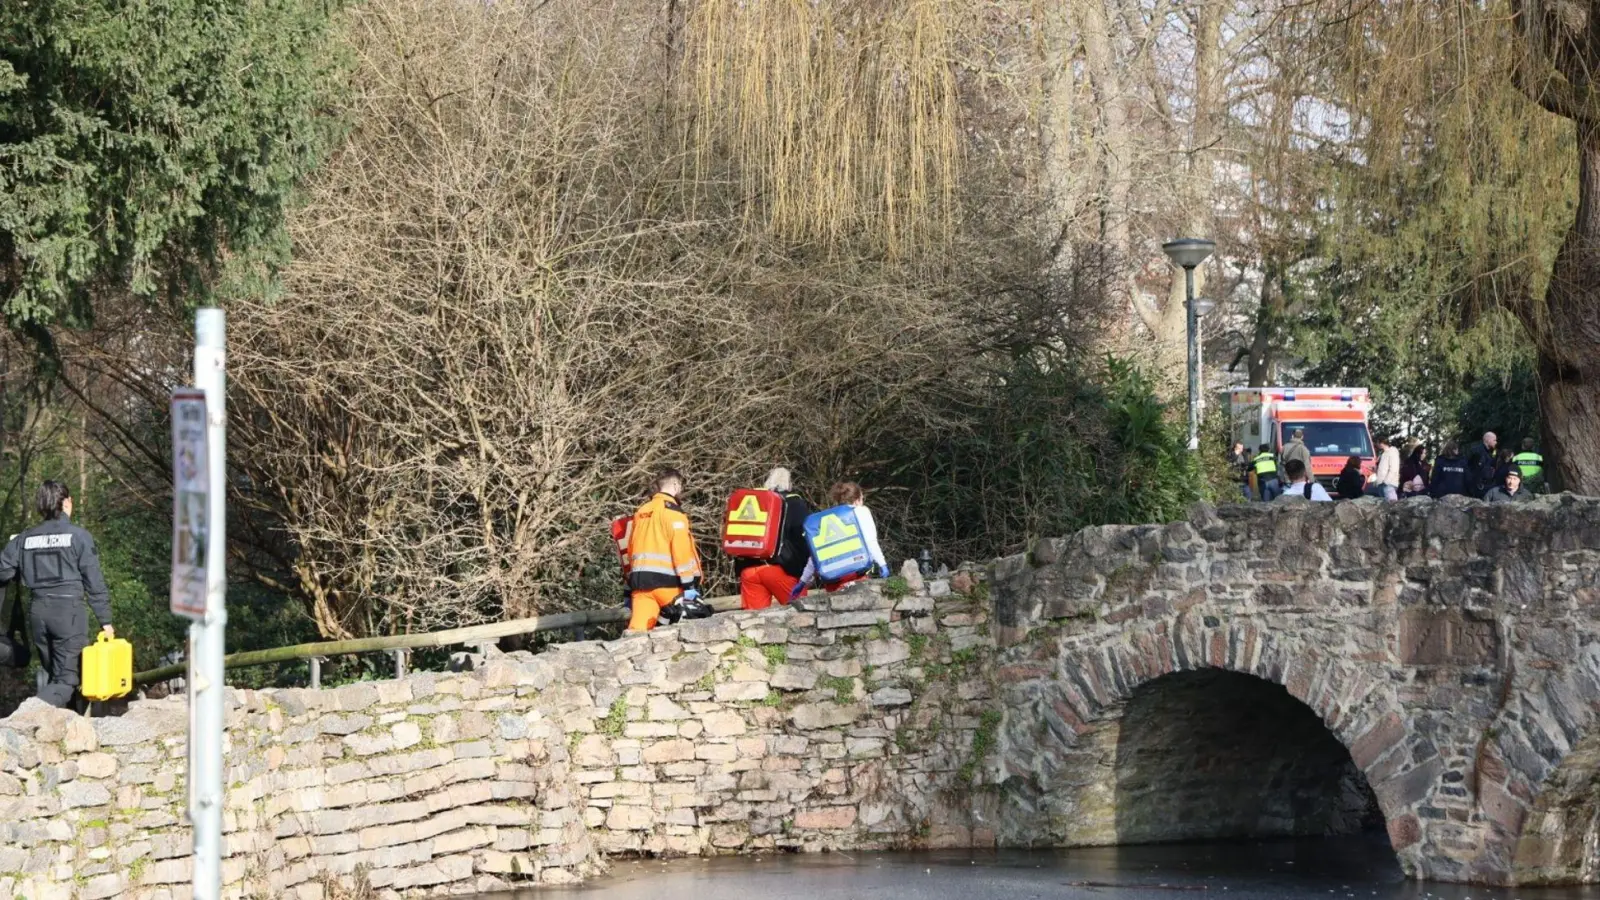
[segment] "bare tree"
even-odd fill
[[[886,129],[854,150],[909,161],[904,183],[891,169],[856,183],[838,173],[791,171],[808,152],[756,137],[744,151],[719,155],[724,133],[703,123],[719,103],[749,104],[733,133],[769,127],[767,101],[716,81],[664,89],[659,59],[634,52],[658,24],[654,5],[616,2],[606,10],[392,0],[353,11],[349,36],[356,55],[350,134],[290,221],[296,251],[279,300],[246,300],[232,307],[236,466],[251,484],[249,499],[287,531],[295,590],[328,636],[436,627],[578,604],[615,602],[613,554],[604,548],[604,520],[636,504],[652,468],[669,462],[690,471],[695,514],[709,527],[723,492],[781,459],[821,480],[860,464],[862,448],[894,439],[897,430],[948,424],[939,400],[971,373],[985,336],[967,306],[972,287],[1034,239],[996,211],[971,218],[1002,229],[995,238],[965,238],[954,225],[905,227],[900,243],[867,238],[869,227],[901,214],[938,216],[951,147],[899,148],[918,128]],[[829,82],[855,57],[817,64],[810,102],[835,96],[877,113],[890,102],[892,71],[875,87]],[[906,85],[916,108],[944,103],[945,82],[930,75],[926,89]],[[688,53],[706,53],[703,27]]]

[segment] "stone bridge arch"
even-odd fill
[[[1496,813],[1516,839],[1510,862],[1511,882],[1518,884],[1594,883],[1600,880],[1600,729],[1595,708],[1600,699],[1600,644],[1586,643],[1574,647],[1572,664],[1560,670],[1542,667],[1529,674],[1528,685],[1512,692],[1492,728],[1493,741],[1487,742],[1479,768],[1478,790],[1484,807]],[[1585,636],[1569,634],[1574,646]]]
[[[1498,884],[1591,880],[1600,875],[1600,742],[1595,721],[1600,693],[1600,500],[1562,496],[1510,508],[1463,500],[1197,507],[1188,521],[1156,526],[1092,528],[996,563],[993,571],[998,679],[1007,713],[992,779],[1000,786],[1004,843],[1072,845],[1114,843],[1131,819],[1118,819],[1117,745],[1127,716],[1141,695],[1189,672],[1226,672],[1280,687],[1321,721],[1369,783],[1401,865],[1413,877]]]
[[[1286,639],[1245,617],[1228,621],[1191,609],[1167,619],[1120,630],[1114,637],[1043,641],[1034,664],[1013,664],[1001,673],[1009,681],[1003,779],[1010,785],[1002,842],[1020,844],[1109,844],[1251,836],[1294,836],[1323,833],[1326,815],[1309,815],[1306,821],[1263,821],[1242,833],[1230,812],[1268,798],[1237,795],[1241,774],[1264,763],[1284,763],[1260,774],[1259,791],[1293,790],[1296,779],[1276,784],[1299,760],[1277,758],[1273,753],[1318,754],[1317,737],[1331,743],[1370,791],[1399,854],[1416,856],[1417,830],[1410,808],[1421,785],[1430,785],[1439,778],[1437,756],[1419,760],[1412,752],[1395,690],[1360,667],[1317,649],[1324,634],[1299,635]],[[1204,758],[1224,748],[1229,756],[1197,769],[1194,778],[1220,780],[1213,790],[1219,803],[1212,825],[1194,831],[1172,806],[1173,796],[1127,797],[1129,745],[1148,744],[1149,720],[1134,722],[1142,693],[1182,687],[1180,696],[1198,707],[1150,748],[1170,758]],[[1276,722],[1258,723],[1290,732],[1250,729],[1225,748],[1204,732],[1234,727],[1258,711],[1241,705],[1263,704]],[[1183,712],[1175,698],[1144,701],[1164,715]],[[1172,828],[1164,832],[1148,828],[1148,818],[1164,819]],[[1329,793],[1328,804],[1342,804],[1350,798]],[[1187,676],[1232,675],[1232,680]],[[1227,722],[1207,721],[1221,713]]]

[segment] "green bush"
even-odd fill
[[[951,567],[963,560],[981,560],[1025,548],[1032,537],[1064,535],[1088,525],[1169,521],[1185,516],[1188,506],[1203,496],[1202,479],[1172,409],[1158,398],[1149,379],[1135,364],[1112,357],[1093,365],[1071,358],[1026,358],[1015,360],[959,411],[966,425],[906,443],[865,480],[880,490],[872,503],[886,523],[881,530],[891,559],[913,558],[925,546]]]

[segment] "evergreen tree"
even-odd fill
[[[115,295],[192,300],[264,274],[286,254],[282,215],[294,184],[319,158],[334,123],[322,113],[331,58],[324,40],[328,27],[328,0],[13,0],[0,5],[0,303],[12,327],[87,323],[94,303]]]

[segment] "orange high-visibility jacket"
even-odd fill
[[[642,591],[673,587],[685,590],[698,587],[702,574],[701,561],[685,514],[671,495],[657,493],[635,512],[629,546],[630,568],[628,579],[631,590]]]

